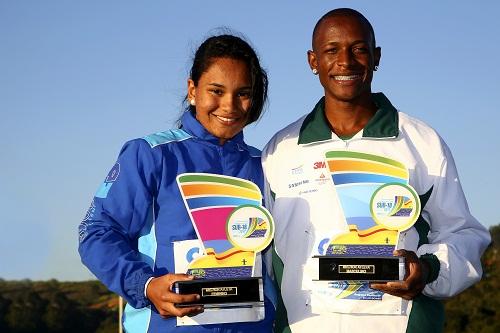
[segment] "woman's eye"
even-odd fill
[[[222,90],[218,89],[212,89],[209,91],[213,94],[218,95],[222,95]]]
[[[239,97],[250,98],[251,95],[250,92],[239,92],[238,95]]]

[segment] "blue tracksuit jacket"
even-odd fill
[[[98,190],[84,219],[79,226],[80,245],[79,250],[82,261],[108,288],[124,297],[128,303],[125,313],[124,326],[129,332],[271,332],[275,309],[269,300],[274,298],[272,284],[264,271],[264,279],[266,319],[260,322],[176,327],[176,318],[162,319],[144,294],[144,285],[148,278],[174,272],[173,242],[197,238],[177,185],[176,176],[181,173],[194,172],[221,174],[250,180],[263,189],[263,177],[259,150],[245,144],[242,132],[221,146],[218,139],[206,131],[190,112],[186,112],[181,118],[182,128],[158,133],[127,142],[122,149],[117,161]]]

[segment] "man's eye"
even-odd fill
[[[326,53],[333,54],[337,52],[337,48],[329,48],[331,49],[327,49],[326,52]]]
[[[356,53],[365,54],[363,53],[368,53],[368,48],[364,47],[356,47],[355,49],[354,47],[354,52]]]

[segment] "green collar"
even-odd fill
[[[372,98],[378,109],[375,114],[366,125],[363,131],[363,137],[374,138],[380,138],[397,137],[399,132],[398,127],[398,112],[383,93],[373,93]],[[311,113],[306,116],[300,130],[298,144],[305,144],[333,139],[332,134],[324,113],[324,97],[322,97],[316,105]]]

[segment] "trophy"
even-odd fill
[[[345,232],[322,238],[319,243],[319,253],[312,258],[317,261],[315,281],[331,281],[330,285],[339,290],[338,298],[373,299],[380,299],[382,293],[369,289],[368,282],[373,281],[381,282],[403,280],[405,276],[405,265],[404,258],[393,256],[400,232],[410,228],[416,221],[420,213],[420,200],[415,190],[408,184],[409,176],[408,168],[400,162],[383,156],[351,151],[330,151],[325,154],[327,165],[347,227]]]
[[[258,186],[247,180],[222,175],[199,173],[187,173],[177,176],[177,182],[186,207],[197,235],[201,249],[195,257],[190,251],[188,255],[187,273],[195,276],[195,280],[174,282],[173,291],[182,294],[200,294],[200,299],[195,303],[178,303],[176,307],[202,305],[207,308],[263,307],[264,301],[262,276],[255,276],[256,267],[260,267],[260,252],[271,243],[274,233],[274,223],[270,213],[262,205],[262,196]]]

